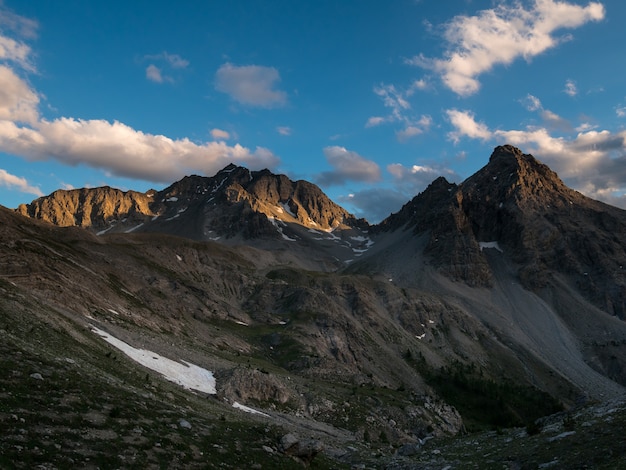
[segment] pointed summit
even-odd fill
[[[472,176],[463,182],[462,186],[464,194],[474,199],[478,198],[487,203],[495,201],[500,204],[510,207],[515,206],[520,210],[527,211],[541,210],[547,206],[566,207],[573,200],[580,201],[583,196],[569,188],[561,181],[557,174],[546,165],[540,162],[531,155],[522,153],[518,148],[510,145],[496,147],[491,156],[488,164]]]
[[[621,317],[626,317],[626,283],[623,268],[626,264],[626,212],[591,199],[567,187],[555,172],[532,156],[511,145],[495,147],[487,165],[458,186],[439,178],[398,212],[380,224],[380,229],[389,232],[410,228],[424,246],[423,253],[430,264],[447,277],[474,286],[491,286],[494,274],[483,249],[495,247],[515,265],[519,279],[526,288],[537,290],[547,288],[557,282],[557,277],[579,286],[588,298],[600,308]]]

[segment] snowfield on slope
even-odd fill
[[[166,379],[179,385],[187,389],[200,391],[209,394],[216,394],[216,382],[212,372],[190,363],[174,361],[151,351],[142,349],[137,349],[90,324],[91,330],[100,336],[107,342],[121,351],[135,361],[142,365],[163,375]]]

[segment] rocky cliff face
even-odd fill
[[[17,210],[20,214],[48,222],[61,227],[76,226],[87,228],[103,228],[113,221],[124,219],[131,219],[131,221],[143,220],[144,216],[154,216],[150,207],[153,201],[154,191],[150,191],[144,194],[133,191],[124,192],[110,187],[102,187],[93,189],[59,190],[46,197],[38,198],[31,203],[20,205]]]
[[[435,180],[426,190],[404,206],[401,211],[382,223],[378,229],[388,233],[408,226],[417,234],[428,234],[428,242],[424,251],[432,263],[446,276],[476,286],[490,286],[494,280],[483,249],[503,250],[518,266],[519,278],[528,289],[541,289],[550,286],[555,272],[564,275],[598,306],[609,313],[624,318],[626,293],[626,245],[626,212],[588,198],[564,185],[555,172],[529,155],[512,146],[501,146],[494,150],[487,165],[460,185],[450,184],[442,178]]]

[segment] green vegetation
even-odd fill
[[[76,342],[71,336],[42,324],[33,315],[28,325],[20,321],[22,312],[10,304],[11,285],[1,281],[0,286],[9,295],[0,301],[0,335],[0,436],[0,468],[265,468],[298,469],[303,465],[278,451],[280,439],[286,431],[273,425],[253,420],[218,402],[214,397],[191,393],[134,367],[129,359],[116,356],[104,342],[86,335],[86,341]],[[311,469],[343,468],[337,463],[319,454],[312,462]]]
[[[436,370],[428,367],[421,356],[415,360],[408,351],[404,358],[415,368],[446,402],[454,406],[463,418],[467,431],[472,432],[488,429],[494,429],[532,425],[538,418],[562,411],[562,405],[548,394],[534,387],[519,385],[505,379],[497,382],[484,376],[473,363],[469,365],[456,361],[449,365]]]

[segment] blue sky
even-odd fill
[[[333,200],[373,223],[396,211],[439,175],[459,183],[486,164],[494,146],[510,142],[552,167],[567,184],[589,196],[626,208],[626,27],[626,3],[621,0],[592,1],[522,0],[393,0],[274,0],[186,1],[132,0],[0,0],[0,204],[12,208],[58,189],[108,185],[125,190],[161,189],[188,174],[212,175],[231,162],[253,169],[265,169],[317,183]]]

